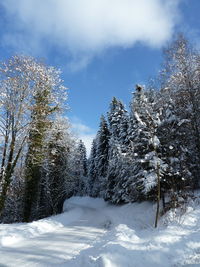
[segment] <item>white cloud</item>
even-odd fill
[[[81,135],[80,138],[84,143],[86,148],[87,153],[87,157],[89,157],[91,148],[92,142],[95,136],[95,134],[88,134],[84,135]]]
[[[77,58],[77,55],[84,55],[81,65],[85,66],[90,59],[91,55],[94,55],[108,48],[116,46],[123,47],[131,47],[137,42],[141,42],[152,47],[159,47],[171,37],[178,17],[178,5],[181,0],[41,0],[1,0],[10,19],[15,18],[13,26],[20,30],[21,34],[28,35],[24,40],[29,41],[30,45],[38,41],[40,45],[44,45],[44,39],[51,43],[58,45],[70,52]],[[90,55],[89,60],[85,55]]]
[[[83,141],[86,147],[87,152],[87,156],[89,156],[92,142],[96,134],[94,129],[91,128],[83,123],[82,122],[81,120],[76,117],[72,117],[74,118],[71,118],[71,123],[72,131],[77,137]]]
[[[85,125],[80,122],[74,122],[76,123],[72,123],[72,130],[73,128],[76,132],[81,133],[88,133],[92,130],[87,126]]]

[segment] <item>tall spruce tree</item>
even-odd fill
[[[74,159],[74,175],[77,179],[78,184],[77,185],[77,194],[81,196],[86,195],[87,193],[87,174],[88,170],[87,161],[86,148],[82,140],[79,140],[77,147],[75,150]]]
[[[44,144],[46,134],[50,130],[52,122],[53,115],[58,111],[61,104],[59,104],[61,93],[62,95],[62,99],[65,100],[65,90],[66,88],[62,85],[62,81],[59,77],[59,72],[52,67],[48,67],[43,64],[38,62],[36,66],[36,72],[33,74],[36,75],[38,79],[34,84],[34,91],[32,107],[31,114],[31,126],[28,139],[28,149],[26,158],[25,171],[25,188],[24,211],[24,221],[30,221],[34,219],[40,218],[41,201],[40,200],[41,191],[42,171],[41,167],[44,160],[45,154],[45,150]]]
[[[186,131],[187,133],[188,120],[182,119],[177,113],[176,106],[174,101],[167,92],[163,93],[159,98],[161,102],[157,104],[162,106],[162,120],[160,126],[159,124],[158,133],[159,139],[161,143],[161,150],[162,156],[167,164],[167,168],[164,175],[161,185],[162,196],[163,202],[163,206],[165,209],[165,194],[167,194],[170,198],[172,202],[171,205],[176,206],[177,205],[178,197],[185,194],[185,188],[190,185],[192,189],[193,179],[192,174],[189,170],[188,158],[190,154],[187,147],[187,138]]]
[[[126,171],[124,168],[126,164],[125,163],[127,146],[128,142],[127,136],[128,130],[128,115],[126,110],[122,102],[118,100],[114,97],[111,102],[110,107],[108,114],[108,118],[110,134],[109,149],[109,162],[107,176],[107,188],[105,196],[105,199],[114,202],[121,202],[122,200],[121,198],[122,194],[121,188],[121,184],[122,179],[125,179],[125,175]],[[120,194],[117,193],[120,191]],[[121,163],[124,162],[124,164]]]
[[[103,197],[105,193],[106,181],[107,172],[108,168],[108,162],[109,144],[110,134],[106,120],[104,116],[101,116],[99,129],[97,133],[96,142],[96,153],[95,157],[96,175],[96,179],[94,180],[93,187],[93,194],[99,197]]]
[[[70,158],[72,150],[73,141],[69,133],[69,124],[66,119],[60,117],[56,117],[56,120],[52,123],[51,128],[48,132],[48,136],[46,136],[45,145],[45,159],[41,167],[42,169],[42,175],[40,189],[41,187],[40,202],[40,212],[42,217],[49,216],[53,214],[57,214],[62,212],[63,204],[65,199],[70,197],[74,193],[75,185],[75,181],[71,175],[70,170]]]
[[[138,198],[144,199],[147,198],[157,198],[157,187],[161,183],[158,180],[158,168],[161,176],[161,172],[163,172],[166,167],[166,165],[163,160],[160,151],[160,141],[158,138],[158,127],[160,123],[160,116],[159,112],[154,107],[155,103],[149,101],[148,92],[145,92],[142,86],[137,86],[136,89],[133,106],[133,111],[137,125],[137,128],[135,132],[133,148],[134,153],[135,167],[135,176],[136,182],[135,186],[138,191]]]
[[[44,158],[45,153],[44,148],[45,137],[46,133],[50,127],[51,122],[49,120],[49,116],[52,112],[49,106],[49,96],[50,92],[48,88],[44,90],[38,91],[34,97],[35,103],[33,107],[32,116],[32,128],[29,135],[29,144],[27,156],[26,161],[26,179],[24,211],[24,221],[29,221],[39,217],[40,211],[40,188],[41,184],[40,184],[42,177],[42,165]]]
[[[96,162],[97,146],[97,142],[96,138],[95,138],[92,143],[90,157],[89,155],[88,164],[88,192],[89,196],[94,197],[96,197],[95,193],[93,189],[95,181],[97,177],[97,169]]]

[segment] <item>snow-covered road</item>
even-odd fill
[[[75,266],[71,263],[81,251],[93,246],[106,231],[104,223],[106,220],[105,215],[103,218],[98,209],[89,207],[83,204],[79,204],[67,203],[65,208],[67,211],[63,214],[28,224],[1,225],[1,249],[0,266]]]
[[[27,267],[40,266],[101,267],[151,267],[158,266],[162,267],[175,266],[200,266],[200,207],[189,208],[187,213],[183,216],[176,216],[176,219],[169,216],[165,219],[173,219],[173,222],[166,226],[161,221],[161,226],[156,230],[152,227],[155,215],[155,211],[151,203],[129,204],[122,206],[113,206],[106,203],[100,199],[74,197],[65,202],[65,211],[63,214],[27,224],[0,225],[0,266]]]

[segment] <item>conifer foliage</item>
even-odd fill
[[[27,222],[62,212],[62,207],[65,199],[73,195],[99,197],[116,204],[147,200],[156,201],[157,205],[155,226],[157,226],[160,213],[166,211],[168,207],[174,208],[187,201],[188,192],[200,187],[200,53],[194,50],[185,38],[181,34],[165,51],[164,67],[160,73],[155,89],[137,85],[130,103],[129,113],[120,99],[114,97],[110,104],[107,116],[101,116],[98,130],[92,144],[89,158],[87,159],[86,147],[82,141],[72,138],[68,121],[63,114],[65,103],[67,97],[66,90],[60,77],[60,72],[31,57],[15,56],[0,65],[0,136],[0,218],[1,222],[23,221]]]
[[[188,190],[192,190],[199,187],[199,170],[200,166],[199,162],[200,130],[200,90],[199,70],[200,68],[200,53],[194,50],[181,34],[165,51],[165,58],[164,67],[159,77],[157,86],[161,90],[145,89],[143,86],[137,85],[131,101],[129,115],[120,100],[118,100],[114,97],[110,105],[107,118],[109,135],[106,152],[107,158],[107,166],[104,173],[104,190],[103,195],[100,188],[102,183],[98,169],[103,169],[103,164],[101,160],[101,155],[104,159],[104,151],[98,150],[101,142],[98,138],[100,129],[94,141],[89,159],[90,181],[90,195],[95,196],[103,196],[106,200],[116,203],[139,201],[147,199],[157,201],[157,212],[155,226],[157,226],[160,209],[160,199],[162,199],[162,207],[164,212],[167,204],[173,207],[179,206],[179,199],[186,201]],[[166,202],[166,195],[169,203]]]
[[[81,196],[86,195],[87,189],[87,171],[88,173],[87,166],[87,162],[86,149],[84,144],[82,140],[79,140],[79,141],[76,148],[74,153],[73,166],[74,170],[73,171],[74,178],[77,179],[77,186],[76,190],[77,194]]]

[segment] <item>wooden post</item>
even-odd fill
[[[157,163],[157,168],[156,172],[157,176],[157,208],[156,213],[155,224],[155,228],[157,228],[159,216],[160,206],[160,195],[161,193],[160,190],[161,192],[160,187],[160,165],[161,164]]]

